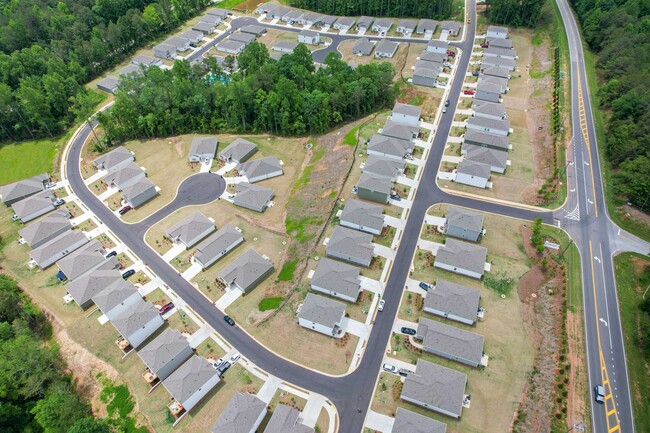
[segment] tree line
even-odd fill
[[[368,15],[374,17],[409,17],[443,19],[449,18],[452,14],[452,8],[453,0],[336,0],[290,0],[289,5],[296,7],[311,10],[326,14],[342,16],[355,16]]]
[[[650,208],[650,89],[648,85],[650,77],[650,3],[646,1],[615,1],[571,0],[581,25],[586,42],[597,54],[596,70],[599,80],[598,99],[605,116],[605,157],[614,170],[611,184],[613,195],[623,202],[628,201],[647,212]]]
[[[279,135],[300,135],[322,133],[342,121],[360,117],[384,107],[392,106],[395,98],[394,67],[386,62],[363,65],[353,68],[338,58],[335,53],[330,53],[321,67],[317,70],[307,47],[300,43],[292,54],[283,55],[279,60],[272,60],[265,45],[254,41],[246,47],[237,59],[239,70],[228,74],[221,69],[214,58],[192,65],[186,61],[176,61],[170,70],[151,67],[138,74],[132,74],[121,79],[113,108],[97,116],[110,145],[132,139],[177,135],[186,133],[263,132]],[[232,57],[225,62],[232,64]]]
[[[0,0],[0,142],[55,135],[66,129],[85,108],[98,102],[97,95],[84,90],[82,85],[127,58],[132,52],[157,36],[167,32],[198,13],[209,4],[209,0]]]
[[[490,0],[487,4],[487,16],[491,23],[519,27],[535,27],[540,19],[546,0]]]

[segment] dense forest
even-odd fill
[[[68,127],[82,107],[93,105],[85,101],[94,95],[83,90],[82,85],[123,60],[137,48],[159,35],[167,32],[203,9],[211,0],[90,0],[0,0],[0,141],[17,140],[57,134]]]
[[[543,8],[547,0],[490,0],[487,4],[487,15],[491,23],[519,27],[535,27],[540,19]]]
[[[285,55],[276,61],[270,57],[266,46],[255,41],[247,46],[237,59],[240,71],[227,75],[218,67],[214,58],[209,59],[203,64],[190,65],[187,61],[176,61],[169,71],[153,66],[140,75],[134,74],[122,79],[112,109],[97,116],[111,144],[131,139],[192,133],[249,132],[266,132],[278,135],[301,135],[324,132],[341,121],[360,117],[384,107],[391,107],[395,99],[394,67],[386,62],[361,65],[354,69],[331,53],[317,71],[309,50],[302,43],[290,54]]]
[[[343,16],[356,16],[367,15],[375,17],[410,17],[444,19],[449,18],[452,13],[452,0],[290,0],[289,5],[296,7],[311,10],[327,14]]]
[[[589,47],[597,53],[597,73],[601,83],[598,93],[601,108],[606,111],[605,127],[607,132],[604,145],[606,158],[615,170],[611,186],[615,196],[623,198],[646,211],[650,210],[650,86],[650,20],[650,1],[646,0],[572,0],[577,15],[582,25],[583,33]]]

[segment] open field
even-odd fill
[[[59,175],[52,172],[53,166],[54,158],[64,140],[38,140],[36,141],[29,141],[13,144],[7,144],[0,146],[0,185],[16,181],[43,173],[47,173],[51,175]],[[29,163],[23,163],[23,161],[29,161]]]

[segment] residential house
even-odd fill
[[[198,31],[204,34],[205,35],[209,35],[213,34],[216,30],[216,26],[215,25],[208,22],[205,22],[199,21],[192,26],[192,30]]]
[[[458,36],[463,26],[460,22],[454,21],[443,21],[441,25],[442,29],[442,31],[446,31],[447,32],[449,36]]]
[[[439,73],[439,69],[420,68],[415,69],[413,73],[412,80],[412,84],[429,87],[435,87]]]
[[[489,165],[491,172],[502,174],[504,173],[508,164],[507,158],[508,156],[507,152],[490,148],[477,146],[467,144],[469,145],[463,145],[465,152],[465,158],[470,161],[476,162]]]
[[[323,258],[319,262],[317,267],[310,281],[311,289],[315,291],[353,303],[357,301],[361,289],[360,282],[360,268],[331,259]]]
[[[448,238],[444,247],[439,248],[435,258],[434,267],[478,279],[482,277],[485,270],[485,266],[487,255],[487,249],[481,246],[460,241]]]
[[[458,284],[438,277],[434,288],[430,288],[427,292],[425,297],[423,310],[428,313],[469,325],[474,325],[476,321],[479,308],[480,297],[480,291],[477,289]]]
[[[120,146],[97,158],[91,163],[99,170],[105,170],[110,173],[119,170],[135,160],[134,154],[122,146]]]
[[[220,42],[217,46],[217,50],[230,54],[238,54],[242,52],[246,45],[245,43],[233,40],[227,38]]]
[[[398,48],[398,43],[390,41],[386,39],[381,39],[377,44],[375,50],[375,58],[392,58],[395,54]]]
[[[326,249],[327,257],[331,257],[364,267],[369,267],[374,255],[374,248],[372,243],[373,235],[346,228],[338,225],[334,230],[327,244]]]
[[[252,156],[258,150],[257,145],[247,140],[241,138],[237,138],[218,154],[219,159],[225,163],[234,162],[239,164],[244,162]]]
[[[269,3],[260,3],[254,11],[255,14],[266,14],[273,9],[279,5],[277,5]]]
[[[55,195],[50,190],[46,190],[30,196],[20,201],[13,203],[11,206],[14,213],[14,219],[20,220],[22,223],[26,223],[50,212],[55,209],[54,203],[56,199]]]
[[[417,25],[417,21],[414,20],[402,19],[398,22],[397,28],[396,29],[397,33],[402,34],[405,36],[410,36],[415,30]]]
[[[118,268],[119,264],[113,256],[108,261],[105,257],[106,251],[98,241],[94,239],[89,242],[57,262],[58,267],[68,280],[73,281],[77,278],[107,262],[109,270]]]
[[[206,239],[196,247],[196,252],[193,259],[204,269],[208,268],[212,264],[220,259],[233,249],[244,241],[242,233],[230,225],[226,225]]]
[[[480,71],[484,76],[494,76],[496,77],[510,79],[510,74],[508,69],[503,67],[495,66],[483,66]]]
[[[493,84],[499,86],[501,93],[507,93],[509,89],[508,84],[508,79],[506,78],[492,76],[488,76],[481,74],[479,77],[478,84],[487,84],[485,83]]]
[[[32,195],[39,193],[47,189],[46,185],[50,182],[50,177],[44,173],[39,175],[38,175],[9,184],[5,185],[0,188],[0,195],[4,204],[9,206]]]
[[[501,151],[506,152],[508,151],[510,147],[508,137],[501,135],[492,134],[471,129],[466,131],[463,137],[463,143],[461,153],[465,154],[467,151],[466,145],[472,145],[490,148]]]
[[[299,33],[298,38],[298,42],[301,43],[313,45],[318,45],[320,42],[320,36],[317,32],[309,30],[304,30]]]
[[[228,39],[231,41],[234,41],[243,43],[247,45],[256,40],[256,36],[254,34],[248,33],[239,32],[235,32],[230,35]]]
[[[372,155],[381,156],[394,159],[400,161],[406,156],[413,152],[414,144],[408,140],[401,140],[396,138],[378,134],[375,134],[368,143],[367,150],[368,155]]]
[[[131,63],[118,71],[118,75],[121,76],[119,77],[131,74],[137,75],[141,75],[143,70],[144,66],[142,66]]]
[[[311,293],[308,293],[299,309],[298,316],[298,321],[299,325],[304,327],[329,336],[335,336],[339,334],[341,330],[341,324],[346,312],[346,305],[338,301]]]
[[[416,335],[418,339],[423,340],[423,349],[428,352],[447,359],[468,365],[475,368],[481,365],[481,360],[483,356],[484,336],[436,321],[421,317],[419,321]]]
[[[398,407],[395,416],[395,420],[392,429],[389,433],[446,433],[446,424],[435,420],[429,417],[421,415],[411,411]]]
[[[81,231],[66,231],[66,232],[44,243],[30,252],[30,256],[34,262],[43,269],[48,267],[60,259],[73,252],[90,241]]]
[[[297,23],[300,17],[304,14],[302,11],[298,10],[291,10],[282,16],[281,20],[289,24],[293,24]]]
[[[207,218],[205,215],[198,211],[195,211],[165,231],[165,237],[166,237],[176,244],[183,244],[186,248],[190,248],[196,244],[201,240],[216,230],[214,222]]]
[[[479,83],[477,86],[476,92],[474,97],[478,100],[489,102],[497,103],[501,102],[501,87],[495,84],[489,83]]]
[[[208,15],[215,16],[221,19],[222,21],[226,19],[230,16],[230,12],[224,9],[220,8],[211,8],[206,11],[207,16]]]
[[[142,297],[131,281],[122,279],[118,274],[118,278],[112,280],[109,285],[105,285],[108,280],[101,287],[99,281],[96,283],[97,289],[90,289],[85,296],[90,296],[92,302],[88,302],[88,307],[93,302],[97,307],[104,315],[109,314],[116,316],[130,307],[142,301]],[[94,275],[99,279],[100,270],[95,270],[86,276]],[[87,277],[83,276],[69,285],[73,285]],[[88,308],[83,305],[82,308]]]
[[[483,58],[487,58],[491,57],[508,59],[512,60],[516,60],[517,56],[515,50],[506,48],[502,48],[491,46],[483,50]]]
[[[189,162],[199,162],[203,164],[211,164],[211,163],[215,156],[218,144],[218,139],[215,137],[196,137],[192,139],[190,150],[188,156]]]
[[[505,119],[507,115],[505,107],[502,103],[496,103],[481,101],[476,101],[473,105],[474,111],[474,115],[477,117],[490,119],[497,120]]]
[[[362,169],[364,173],[368,173],[379,176],[390,178],[391,182],[396,182],[397,178],[404,174],[404,160],[400,160],[374,155],[370,155],[364,165]]]
[[[277,51],[290,54],[293,53],[294,49],[296,48],[298,44],[294,42],[286,41],[278,41],[272,48],[273,51]]]
[[[414,140],[419,136],[420,128],[419,126],[404,124],[391,120],[387,120],[384,125],[380,132],[382,135],[399,139],[406,140]]]
[[[170,44],[164,42],[154,46],[153,51],[155,56],[162,59],[171,59],[175,57],[176,53],[176,47]]]
[[[335,30],[336,29],[342,31],[348,31],[355,23],[355,19],[350,17],[339,17],[335,22],[333,26]]]
[[[213,55],[212,57],[216,60],[217,64],[225,73],[230,74],[238,69],[237,58],[232,56],[228,56],[228,58],[223,56]]]
[[[364,172],[361,176],[357,184],[357,196],[360,198],[384,204],[388,203],[390,197],[392,193],[392,180],[388,177],[372,174],[368,172]]]
[[[448,56],[447,58],[446,52],[442,53],[425,50],[420,54],[419,59],[424,61],[438,63],[442,66],[444,66],[444,63],[448,61]]]
[[[279,176],[283,174],[282,163],[274,156],[268,156],[260,159],[238,164],[237,169],[241,176],[246,176],[249,182],[253,183]]]
[[[228,402],[211,430],[212,433],[256,433],[267,412],[267,405],[255,395],[247,393],[237,392]]]
[[[370,29],[372,24],[374,20],[372,17],[365,16],[361,16],[357,21],[356,27],[358,31],[368,31],[368,29]]]
[[[128,204],[134,208],[137,208],[149,201],[158,195],[155,185],[151,181],[146,178],[142,178],[133,184],[122,189],[123,197]]]
[[[296,409],[290,406],[283,404],[278,404],[274,410],[270,419],[263,433],[314,433],[314,429],[307,426],[299,422],[300,412]]]
[[[240,31],[244,33],[249,33],[255,35],[256,37],[259,36],[263,35],[267,31],[265,27],[258,25],[245,25],[240,28]]]
[[[326,15],[322,15],[318,21],[314,23],[315,25],[320,27],[323,28],[329,28],[333,26],[337,20],[337,17]]]
[[[314,12],[308,12],[300,16],[297,20],[298,23],[304,26],[311,26],[317,23],[322,17],[322,15]]]
[[[354,199],[349,199],[339,217],[340,225],[357,230],[363,231],[377,236],[381,235],[384,225],[384,219],[383,208],[380,206]]]
[[[119,85],[119,78],[113,76],[109,76],[102,79],[97,82],[96,87],[100,90],[113,94],[117,92]]]
[[[482,163],[464,159],[457,166],[455,182],[480,188],[487,188],[490,177],[490,166]]]
[[[189,50],[191,45],[189,40],[183,37],[177,37],[172,37],[163,42],[165,44],[174,47],[177,52],[183,52]]]
[[[123,280],[119,271],[111,266],[109,261],[106,267],[102,266],[87,273],[73,280],[65,286],[67,293],[71,295],[75,302],[84,310],[92,306],[95,299],[106,290],[111,289],[105,296],[112,294],[117,288],[121,289],[126,282]],[[104,302],[102,310],[104,314],[110,310]],[[128,283],[136,294],[137,294],[131,283]]]
[[[222,20],[218,17],[213,15],[209,15],[207,14],[199,18],[199,23],[204,23],[209,25],[216,29],[216,27],[220,24]]]
[[[199,31],[191,29],[192,30],[187,30],[181,33],[178,37],[186,39],[189,41],[190,45],[195,46],[199,44],[203,39],[205,34],[201,31]]]
[[[493,47],[498,48],[509,49],[513,49],[513,43],[511,39],[505,39],[493,38],[491,39],[487,39],[486,41],[491,48]]]
[[[495,39],[507,39],[508,37],[508,29],[504,27],[497,26],[491,25],[492,26],[488,26],[486,37],[486,38],[490,39],[494,38]]]
[[[160,380],[164,380],[168,377],[186,361],[193,355],[193,351],[188,341],[179,331],[168,328],[150,342],[138,350],[138,354],[149,370],[152,373]]]
[[[212,363],[205,359],[196,355],[192,355],[188,360],[170,374],[167,378],[161,381],[177,404],[187,413],[203,399],[220,381],[219,375],[214,368]]]
[[[485,133],[488,133],[501,136],[508,136],[510,129],[510,122],[504,118],[499,120],[481,117],[472,117],[467,120],[467,130],[474,130]]]
[[[108,188],[115,187],[122,190],[134,184],[147,176],[145,172],[140,166],[132,162],[130,162],[118,170],[107,173],[101,180]]]
[[[416,372],[407,376],[402,389],[401,399],[405,401],[457,419],[461,417],[467,379],[467,375],[423,360],[419,358],[416,365]]]
[[[137,65],[141,65],[145,67],[145,68],[153,66],[160,66],[163,64],[161,60],[155,58],[147,55],[137,54],[139,55],[134,56],[130,63]]]
[[[221,270],[218,276],[221,281],[228,287],[232,289],[236,288],[240,290],[245,294],[252,290],[274,272],[274,266],[267,257],[261,255],[251,248]]]
[[[372,25],[372,31],[375,32],[382,34],[387,34],[391,27],[392,27],[393,23],[392,19],[384,18],[377,18]]]
[[[414,67],[416,69],[427,69],[432,71],[438,74],[442,72],[444,67],[442,63],[429,61],[421,59],[418,59],[415,64]],[[434,53],[429,53],[432,54],[436,54]]]
[[[165,323],[156,306],[141,299],[121,311],[109,310],[106,315],[113,325],[120,334],[129,344],[132,348],[136,349]]]
[[[481,61],[481,68],[496,67],[501,67],[506,69],[509,71],[514,71],[516,68],[516,61],[511,59],[500,57],[501,58],[493,57],[483,57]]]
[[[72,228],[69,217],[70,213],[64,208],[63,208],[27,226],[19,231],[20,241],[25,243],[32,248],[36,248],[43,244],[68,231]]]
[[[270,205],[275,195],[271,189],[244,182],[236,184],[236,194],[232,202],[237,206],[243,207],[258,212],[264,212],[266,208]]]
[[[418,24],[416,30],[416,34],[421,34],[419,35],[428,34],[433,34],[438,26],[438,22],[434,20],[428,19],[421,19]]]
[[[392,111],[391,120],[398,123],[415,126],[419,126],[419,120],[421,112],[419,107],[412,105],[405,104],[396,102]]]
[[[367,56],[371,54],[374,48],[374,43],[370,42],[367,38],[359,38],[355,44],[352,49],[352,53],[361,56]]]
[[[449,48],[449,43],[446,41],[436,40],[432,40],[427,43],[426,51],[443,55],[447,56],[447,52]]]
[[[290,11],[290,9],[283,6],[278,5],[270,10],[267,14],[267,18],[272,19],[276,19],[278,20],[284,17],[284,15],[288,14]]]
[[[448,206],[444,228],[444,232],[447,236],[451,236],[462,239],[474,242],[477,242],[483,231],[484,214],[466,209],[453,206]]]

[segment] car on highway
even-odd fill
[[[378,312],[382,312],[384,310],[385,304],[385,299],[384,301],[383,299],[379,301],[377,309]]]
[[[133,208],[129,205],[126,205],[118,211],[119,215],[123,215],[125,214]]]
[[[231,326],[235,326],[235,322],[230,316],[226,315],[225,317],[224,315],[224,321],[230,325]]]
[[[383,370],[390,373],[397,373],[398,371],[397,367],[393,365],[389,364],[383,364]]]
[[[112,251],[107,254],[106,254],[105,258],[108,258],[106,259],[113,257],[117,255],[117,252],[114,250]]]
[[[420,282],[419,285],[419,287],[426,291],[428,291],[429,288],[431,288],[431,285],[427,283],[423,282]]]
[[[408,335],[416,335],[416,330],[412,328],[404,327],[402,327],[401,330],[402,333]]]
[[[160,314],[163,314],[174,308],[174,306],[173,302],[169,302],[161,307],[159,310]]]
[[[54,204],[56,206],[60,206],[66,203],[65,199],[61,198],[60,198],[56,200]]]
[[[466,95],[474,95],[475,93],[475,91],[471,89],[468,89],[463,91],[463,93]]]
[[[595,397],[595,401],[600,404],[604,404],[604,387],[601,385],[597,385],[594,389]]]
[[[242,356],[238,353],[236,353],[230,358],[229,362],[232,364],[236,363],[240,358]]]
[[[216,370],[219,376],[221,377],[231,366],[230,362],[226,361],[224,362],[216,368]]]
[[[136,272],[135,270],[131,269],[129,269],[122,274],[122,278],[126,280],[127,279],[131,276],[135,274]]]

